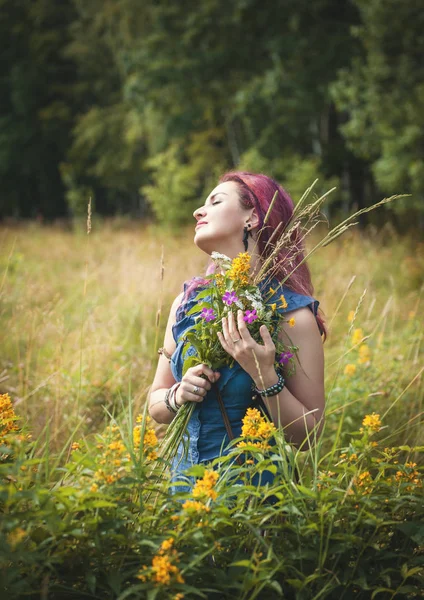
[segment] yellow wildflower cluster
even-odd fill
[[[268,437],[276,430],[272,423],[268,423],[258,409],[254,408],[248,408],[242,422],[242,437]]]
[[[10,399],[9,394],[0,394],[0,435],[4,436],[10,432],[18,430],[18,428],[15,423],[17,417],[14,411],[12,403]]]
[[[344,373],[344,374],[350,377],[354,375],[356,371],[356,365],[354,364],[348,364],[345,366]]]
[[[148,416],[146,420],[146,425],[144,433],[143,444],[143,451],[148,460],[152,460],[152,461],[157,459],[157,454],[156,449],[158,442],[155,430],[151,427],[149,427],[151,420]],[[142,416],[138,415],[136,422],[139,423],[133,430],[134,449],[139,450],[141,441],[142,427]]]
[[[103,454],[99,462],[100,468],[94,473],[94,481],[91,487],[91,491],[95,492],[99,489],[99,484],[104,483],[111,484],[127,474],[130,470],[132,465],[131,456],[122,440],[119,428],[116,424],[106,427],[106,432],[107,442],[97,444],[97,450],[103,450]],[[146,423],[143,440],[143,446],[144,454],[148,460],[155,460],[157,456],[155,449],[158,442],[154,429],[150,427],[150,418],[148,417]],[[139,450],[142,438],[143,422],[143,418],[140,414],[136,420],[137,425],[133,430],[134,451]],[[72,448],[76,450],[75,444],[77,447],[79,443],[74,443]]]
[[[247,252],[243,253],[239,253],[232,261],[230,269],[226,272],[229,279],[237,281],[240,285],[247,285],[249,282],[250,260],[250,254]]]
[[[293,319],[293,317],[288,320],[288,323],[290,327],[294,327],[296,322],[294,317]]]
[[[217,493],[214,488],[219,477],[218,473],[213,470],[206,470],[204,474],[203,478],[198,480],[193,488],[193,498],[209,498],[215,501],[217,497]]]
[[[355,311],[351,310],[348,315],[348,318],[347,319],[349,323],[352,322],[355,314]]]
[[[363,330],[360,328],[356,328],[358,329],[355,329],[352,335],[352,339],[351,340],[352,344],[356,346],[356,345],[360,343],[364,337]]]
[[[286,300],[284,295],[282,294],[280,295],[280,299],[281,305],[280,303],[280,308],[284,309],[287,308],[288,304]]]
[[[221,273],[216,273],[214,277],[215,277],[215,280],[216,286],[218,290],[221,294],[224,294],[226,289],[225,286],[225,280],[224,275],[220,274]]]
[[[370,415],[366,415],[363,420],[362,425],[369,430],[374,431],[372,432],[377,432],[380,430],[382,423],[380,419],[380,415],[374,412]],[[363,429],[363,428],[359,429],[362,433]]]
[[[199,501],[191,500],[187,500],[183,505],[182,507],[185,511],[190,512],[202,513],[203,512],[210,512],[210,507],[206,506],[206,505]]]
[[[179,570],[178,566],[174,563],[178,561],[178,553],[174,547],[174,538],[169,538],[162,543],[157,554],[153,557],[150,569],[147,566],[143,565],[142,569],[137,576],[137,578],[144,582],[148,579],[152,580],[156,585],[169,585],[171,582],[183,584],[185,582]],[[179,598],[183,598],[183,594],[179,594]]]
[[[415,468],[418,464],[411,462],[408,463],[405,463],[403,471],[398,470],[395,475],[395,479],[397,483],[404,483],[415,484],[412,486],[410,485],[405,489],[412,492],[414,487],[422,487],[422,481],[421,474]]]
[[[361,344],[359,348],[359,354],[358,363],[361,364],[365,364],[371,361],[371,352],[369,346],[366,344]]]
[[[243,423],[242,428],[241,437],[246,438],[250,438],[249,441],[242,441],[237,444],[237,448],[245,448],[248,446],[253,446],[264,451],[269,450],[271,447],[268,442],[269,438],[274,434],[276,430],[275,426],[264,418],[258,409],[254,408],[248,408],[242,422]],[[253,441],[252,438],[253,438],[259,441]]]
[[[357,487],[361,488],[361,493],[366,494],[371,493],[373,480],[369,471],[364,471],[357,476],[355,477],[354,482]]]

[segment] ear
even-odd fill
[[[246,225],[250,231],[252,231],[258,227],[260,223],[260,221],[257,213],[255,208],[253,208],[248,219],[246,221]]]

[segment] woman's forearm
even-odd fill
[[[167,388],[160,388],[150,393],[148,398],[149,406],[149,413],[152,418],[158,423],[163,424],[167,424],[171,423],[175,415],[169,411],[164,401],[165,400],[165,396],[168,390]]]
[[[313,445],[314,438],[319,436],[323,422],[317,427],[322,415],[320,409],[309,409],[290,392],[286,386],[282,391],[273,396],[267,397],[262,396],[264,402],[275,425],[284,428],[284,433],[288,441],[298,446],[302,444],[311,435],[311,445]],[[277,383],[278,377],[275,371],[268,373],[255,382],[257,389],[265,389]],[[304,446],[308,445],[307,441]]]

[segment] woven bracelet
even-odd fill
[[[263,390],[259,390],[256,386],[254,391],[262,396],[267,397],[273,396],[281,392],[284,387],[285,383],[285,381],[283,377],[279,372],[278,375],[278,382],[275,384]]]
[[[164,402],[167,408],[171,413],[176,414],[177,412],[177,410],[170,406],[169,398],[172,388],[169,388],[166,392],[164,400]]]

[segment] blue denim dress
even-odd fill
[[[195,464],[210,461],[229,452],[227,445],[229,441],[218,403],[216,391],[213,386],[202,402],[196,405],[188,425],[184,441],[180,445],[171,465],[172,492],[187,491],[194,483],[194,478],[184,475],[184,471]],[[219,390],[227,412],[233,433],[236,438],[241,435],[242,421],[247,409],[254,405],[253,401],[255,397],[252,391],[252,379],[236,361],[232,367],[225,366],[217,370],[222,374],[216,384]],[[171,330],[177,347],[171,357],[171,370],[176,381],[181,381],[183,364],[184,334],[195,322],[194,315],[186,315],[196,303],[194,299],[200,290],[200,288],[191,291],[186,301],[179,306],[176,312],[176,322]],[[267,304],[279,303],[280,294],[284,294],[287,304],[286,309],[276,308],[279,314],[308,306],[316,317],[319,304],[314,298],[294,292],[277,281],[273,280],[267,284],[259,284],[262,295],[266,294],[271,286],[276,292],[267,298]],[[262,485],[274,477],[271,472],[265,470],[261,479]],[[193,355],[196,349],[189,345],[186,356]],[[184,284],[184,298],[188,286],[193,282],[189,281]]]

